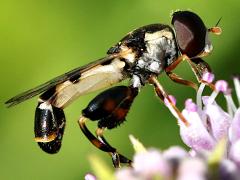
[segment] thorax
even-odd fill
[[[116,45],[109,49],[108,54],[120,53],[130,49],[129,53],[125,54],[123,58],[129,68],[127,70],[129,75],[132,80],[132,84],[135,86],[139,86],[144,85],[147,81],[150,75],[153,74],[159,75],[163,71],[165,67],[169,65],[176,59],[178,52],[175,38],[174,33],[171,27],[167,25],[159,24],[153,24],[144,26],[133,31],[129,33]]]

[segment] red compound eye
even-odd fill
[[[202,52],[204,51],[206,40],[207,29],[204,24],[200,17],[194,13],[189,11],[178,11],[173,13],[172,18],[172,22],[171,22],[174,27],[176,34],[176,39],[178,44],[179,50],[180,50],[182,54],[186,54],[189,58],[194,57],[198,55]]]

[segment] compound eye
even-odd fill
[[[173,13],[172,18],[172,22],[171,22],[174,27],[176,34],[176,39],[180,50],[182,54],[185,54],[190,57],[194,57],[198,55],[202,52],[204,51],[206,38],[207,29],[199,16],[192,12],[186,11],[178,11]]]

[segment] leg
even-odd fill
[[[165,98],[167,100],[171,108],[170,111],[174,111],[172,112],[177,116],[178,116],[179,120],[180,118],[182,122],[187,126],[189,125],[188,121],[185,118],[180,111],[175,105],[169,97],[169,96],[163,88],[161,84],[158,81],[156,77],[157,76],[151,76],[149,79],[149,83],[153,85],[154,85],[156,94],[157,94],[160,99],[164,102]]]
[[[177,83],[191,87],[197,91],[198,87],[196,84],[190,81],[186,80],[183,79],[176,74],[172,72],[167,72],[168,77],[173,81]]]
[[[116,148],[112,147],[106,140],[103,136],[103,132],[105,128],[111,129],[116,127],[124,121],[132,103],[138,92],[138,89],[130,87],[122,86],[118,86],[109,89],[101,93],[92,100],[86,108],[82,111],[83,115],[78,122],[81,129],[85,135],[94,146],[103,151],[111,155],[113,163],[116,168],[120,167],[120,163],[124,163],[131,164],[131,160],[130,160],[117,152]],[[96,132],[97,136],[96,138],[86,127],[85,123],[87,119],[94,121],[98,120],[98,128]]]
[[[183,79],[176,74],[172,72],[177,66],[177,65],[189,57],[185,56],[187,55],[183,55],[179,57],[174,61],[174,62],[165,69],[165,71],[171,80],[175,82],[183,85],[187,85],[187,86],[191,87],[196,90],[198,89],[198,86],[194,83],[190,81],[186,80]]]
[[[104,137],[103,135],[104,131],[105,128],[97,128],[96,133],[97,137],[99,140],[100,141],[109,147],[113,149],[116,149],[112,147],[107,141]],[[122,155],[118,153],[119,159],[121,163],[125,163],[130,165],[131,166],[132,161]],[[113,162],[114,164],[114,161]]]
[[[199,83],[204,83],[210,87],[210,88],[214,89],[214,85],[210,83],[208,83],[202,80],[202,76],[204,72],[209,71],[207,72],[211,72],[211,70],[208,64],[200,58],[196,58],[190,59],[187,55],[183,55],[179,57],[178,57],[176,61],[175,61],[165,69],[165,70],[167,74],[170,73],[170,75],[175,68],[176,68],[179,63],[185,60],[187,61],[195,75]],[[194,83],[189,81],[177,78],[177,79],[175,78],[176,76],[172,78],[170,77],[172,80],[176,82],[181,84],[185,84],[189,86],[194,88],[195,90],[196,85],[194,85]]]
[[[165,69],[166,72],[170,72],[174,70],[177,66],[179,64],[183,61],[187,59],[189,57],[186,55],[182,55],[180,56],[171,64],[167,67]]]
[[[86,125],[86,122],[87,118],[83,116],[82,115],[78,121],[79,126],[84,134],[94,146],[103,151],[108,153],[112,158],[113,164],[115,168],[119,168],[120,167],[120,163],[126,163],[131,164],[131,160],[130,160],[117,152],[116,149],[111,146],[103,141],[102,141],[94,136],[88,129]]]
[[[206,72],[212,72],[211,68],[210,67],[207,62],[206,62],[200,58],[194,58],[196,59],[192,59],[192,61],[195,65],[196,66],[196,70],[195,74],[199,82],[203,83],[207,85],[212,89],[214,90],[215,89],[214,85],[203,80],[202,79],[203,74]]]

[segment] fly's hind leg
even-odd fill
[[[115,159],[119,159],[120,162],[125,164],[129,164],[131,166],[132,161],[127,158],[124,156],[118,153],[117,155],[116,153],[112,155],[113,157],[113,158],[112,157],[114,166],[116,165],[118,165],[114,163],[118,161],[113,160]],[[109,147],[113,149],[116,149],[112,147],[107,141],[104,137],[103,135],[105,128],[97,128],[96,133],[96,135],[99,140],[100,141]],[[116,158],[114,158],[115,155]]]
[[[83,116],[81,116],[78,122],[79,126],[84,134],[88,139],[94,146],[102,151],[106,152],[112,157],[112,161],[115,168],[119,168],[120,167],[120,163],[126,163],[130,165],[131,165],[131,160],[122,155],[117,152],[116,148],[112,147],[111,145],[107,143],[107,141],[103,138],[105,140],[102,140],[94,136],[87,127],[86,124],[87,118]]]
[[[94,146],[101,150],[110,154],[112,158],[113,164],[116,168],[120,167],[120,163],[124,163],[131,164],[131,160],[122,155],[117,152],[116,148],[112,147],[103,136],[104,128],[111,129],[116,127],[126,120],[125,119],[127,114],[134,99],[138,93],[138,89],[136,88],[124,86],[118,86],[109,89],[101,93],[92,100],[86,108],[82,111],[82,115],[78,122],[81,129],[84,134]],[[93,121],[98,121],[98,127],[96,131],[96,136],[93,135],[88,129],[86,125],[87,118]]]

